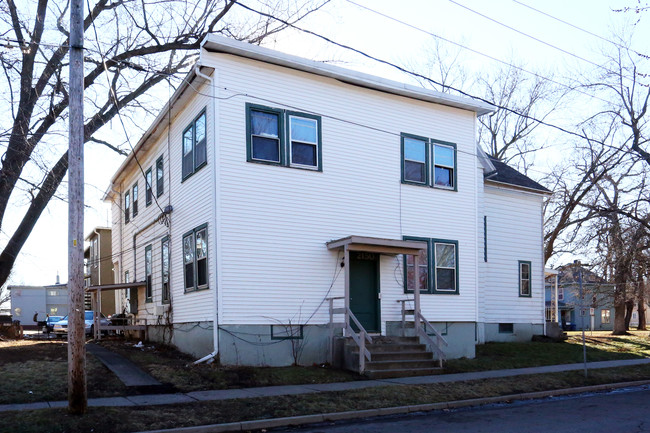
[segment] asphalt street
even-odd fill
[[[603,393],[494,405],[484,407],[455,410],[377,419],[298,429],[285,429],[276,431],[299,433],[432,433],[440,432],[453,433],[459,432],[484,433],[494,432],[503,433],[513,432],[522,433],[546,433],[553,431],[602,433],[625,432],[650,432],[650,389],[646,386]]]

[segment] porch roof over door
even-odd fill
[[[411,255],[418,255],[420,251],[427,249],[427,243],[422,241],[388,239],[371,237],[357,236],[354,235],[343,238],[326,242],[328,250],[344,249],[346,246],[349,251],[361,251],[392,255],[404,254]]]

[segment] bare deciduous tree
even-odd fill
[[[328,0],[297,0],[261,1],[263,10],[269,16],[257,15],[238,7],[236,0],[163,0],[151,3],[137,0],[95,0],[84,20],[86,35],[85,53],[86,73],[84,83],[86,91],[85,140],[101,143],[122,154],[127,152],[119,145],[96,135],[118,112],[126,112],[136,125],[144,114],[136,109],[147,108],[144,99],[157,84],[186,72],[195,60],[200,41],[208,34],[219,34],[257,44],[322,7]],[[22,194],[29,204],[21,221],[0,252],[0,286],[5,283],[20,251],[38,219],[64,178],[67,168],[67,154],[59,143],[65,137],[68,102],[66,65],[69,48],[67,24],[68,1],[62,0],[40,0],[36,2],[5,1],[0,4],[0,34],[7,42],[0,52],[0,93],[6,104],[0,111],[0,146],[4,147],[0,169],[0,229],[7,226],[3,225],[10,202]]]

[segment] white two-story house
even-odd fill
[[[418,310],[429,335],[442,336],[448,344],[442,347],[446,357],[473,357],[476,342],[524,340],[544,332],[542,206],[547,190],[498,161],[491,160],[476,147],[477,117],[493,111],[488,104],[403,84],[212,35],[202,43],[198,63],[112,178],[106,198],[113,206],[112,244],[117,287],[132,284],[125,309],[152,324],[149,335],[199,357],[211,354],[225,364],[271,365],[310,364],[331,359],[331,335],[342,333],[331,321],[372,337],[399,333],[404,316]]]

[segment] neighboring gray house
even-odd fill
[[[68,314],[68,295],[67,284],[55,284],[48,286],[9,286],[11,305],[11,312],[13,320],[19,320],[24,327],[36,327],[37,323],[33,320],[36,313],[38,321],[44,321],[47,315],[55,316],[63,316]]]

